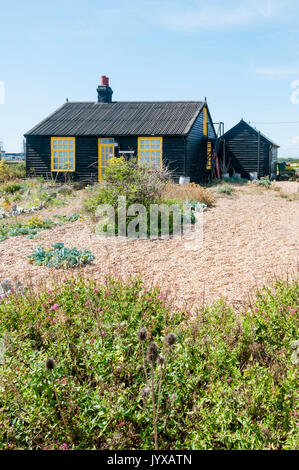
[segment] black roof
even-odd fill
[[[238,127],[244,127],[244,125],[251,129],[253,131],[258,135],[260,132],[260,136],[269,143],[273,146],[279,148],[280,146],[271,140],[258,130],[252,126],[242,119],[241,119],[239,123],[238,123],[225,133],[221,138],[225,138],[224,139],[229,136],[231,132],[236,131]]]
[[[186,135],[190,130],[195,120],[206,102],[201,101],[197,102],[190,102],[115,102],[109,103],[87,102],[67,102],[52,114],[32,129],[24,135],[65,136],[83,135],[110,136],[133,135]]]

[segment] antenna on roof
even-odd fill
[[[207,97],[205,97],[205,104],[207,101]]]
[[[70,99],[66,98],[66,102],[69,102],[69,100]]]

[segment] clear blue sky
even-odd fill
[[[109,76],[115,100],[203,100],[206,95],[214,121],[224,121],[226,131],[243,117],[246,121],[271,122],[256,126],[281,146],[280,156],[299,156],[299,122],[299,104],[291,104],[292,82],[299,79],[299,0],[209,0],[126,0],[0,0],[0,80],[5,84],[5,104],[0,104],[0,136],[7,151],[20,151],[23,134],[63,103],[67,97],[74,101],[96,101],[96,89],[102,74]],[[280,122],[294,122],[290,124],[274,124]]]

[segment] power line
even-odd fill
[[[249,121],[249,124],[299,124],[299,121],[281,121],[279,122],[280,121],[273,122],[275,121],[269,122],[259,122]]]

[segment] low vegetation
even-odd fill
[[[73,268],[79,266],[83,266],[92,262],[95,256],[88,250],[79,250],[76,248],[69,248],[65,247],[63,243],[56,243],[50,249],[45,249],[42,247],[35,248],[32,254],[28,256],[30,262],[38,266],[46,266],[50,268]]]
[[[217,188],[217,192],[221,194],[230,195],[231,195],[234,190],[235,189],[231,186],[227,184],[223,185],[222,185],[218,187]]]
[[[8,222],[0,224],[0,242],[5,240],[9,237],[22,236],[27,235],[27,238],[33,238],[37,236],[40,231],[52,228],[55,226],[60,226],[68,222],[73,222],[77,221],[81,217],[77,214],[72,214],[71,216],[61,215],[55,215],[53,216],[59,220],[57,222],[47,218],[43,218],[38,216],[34,216],[24,221],[19,221],[11,223]]]
[[[25,178],[26,174],[26,168],[25,163],[7,164],[4,160],[0,160],[0,183],[5,183],[18,179]]]
[[[298,449],[298,415],[296,407],[297,370],[298,299],[299,287],[297,283],[278,282],[273,288],[266,288],[258,293],[256,301],[241,315],[221,301],[205,308],[199,308],[195,314],[173,310],[162,292],[154,288],[147,290],[139,279],[103,278],[99,281],[71,277],[58,282],[49,289],[33,295],[30,289],[19,295],[10,295],[0,303],[0,336],[3,341],[3,359],[0,368],[0,449],[190,449]],[[169,341],[169,334],[173,334],[176,341]]]

